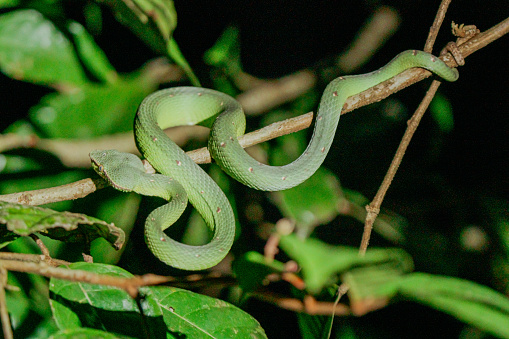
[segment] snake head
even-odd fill
[[[126,192],[134,191],[138,183],[140,175],[146,174],[142,161],[138,157],[133,154],[120,152],[116,150],[95,150],[90,153],[91,162],[94,169],[102,178],[109,182],[112,186],[118,190]]]

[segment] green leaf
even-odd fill
[[[79,85],[87,81],[79,60],[72,45],[62,32],[58,31],[54,25],[37,11],[29,10],[19,10],[0,15],[0,70],[8,76],[15,79],[46,85],[63,84]]]
[[[336,282],[336,276],[354,267],[373,265],[378,265],[395,261],[403,270],[408,271],[412,269],[413,265],[412,259],[405,251],[398,249],[369,249],[365,256],[361,257],[358,253],[358,249],[350,247],[338,246],[332,246],[314,238],[302,239],[293,234],[285,236],[282,236],[280,242],[281,249],[301,266],[304,280],[308,291],[315,294],[321,291],[325,286],[330,285]]]
[[[0,201],[0,242],[0,246],[4,246],[15,239],[20,236],[26,236],[38,232],[42,233],[51,238],[68,242],[89,242],[99,237],[105,238],[113,246],[118,249],[123,245],[125,237],[124,232],[113,225],[92,217],[81,214],[66,212],[58,212],[50,209],[5,202]]]
[[[243,311],[223,301],[184,290],[170,287],[144,287],[139,290],[142,296],[140,304],[144,314],[143,320],[135,301],[124,291],[112,287],[52,279],[50,280],[51,302],[56,322],[61,329],[71,329],[81,327],[88,327],[136,337],[146,337],[148,330],[153,338],[227,338],[236,336],[240,338],[266,338],[264,331],[256,320]],[[75,263],[69,268],[127,278],[133,277],[130,273],[118,267],[103,264]]]
[[[56,333],[58,330],[54,321],[51,317],[51,314],[50,316],[45,318],[35,329],[30,335],[29,338],[32,339],[45,339],[50,337],[50,335]],[[48,301],[47,296],[45,302],[48,303]]]
[[[214,45],[208,50],[204,53],[204,61],[209,65],[216,67],[229,67],[233,57],[235,62],[235,66],[240,69],[240,64],[236,63],[240,60],[240,53],[238,41],[239,39],[239,31],[237,27],[233,26],[229,26],[221,35]]]
[[[68,26],[68,30],[74,39],[74,42],[79,54],[80,58],[90,72],[99,80],[106,83],[112,83],[117,79],[118,75],[115,69],[109,62],[105,54],[95,42],[90,34],[85,29],[82,25],[76,22],[71,22]]]
[[[16,287],[16,289],[6,289],[6,305],[9,312],[10,319],[12,326],[14,330],[19,327],[29,314],[30,310],[30,299],[26,294],[21,287],[22,287],[15,276],[12,274],[8,274],[8,278],[7,285]]]
[[[281,273],[285,271],[285,266],[283,263],[276,260],[268,262],[264,256],[257,252],[251,251],[238,258],[236,258],[232,265],[232,268],[236,276],[238,283],[244,292],[250,292],[255,290],[262,285],[267,275],[277,272],[277,273]]]
[[[61,280],[52,278],[50,282],[50,302],[57,325],[60,329],[73,329],[81,327],[90,327],[118,333],[130,334],[136,337],[141,337],[143,333],[142,322],[136,302],[123,290],[107,286]],[[117,267],[101,264],[80,263],[72,263],[68,268],[123,278],[132,278],[131,274]],[[146,310],[147,316],[153,316],[156,306],[152,304]]]
[[[79,328],[77,329],[63,330],[56,333],[49,338],[52,339],[87,339],[91,338],[98,339],[106,339],[127,338],[132,338],[125,336],[120,337],[118,336],[104,331],[87,328]]]
[[[344,282],[349,285],[349,295],[354,312],[355,303],[365,300],[372,304],[375,299],[385,299],[385,304],[389,299],[397,297],[401,301],[401,297],[418,302],[449,314],[464,322],[497,336],[505,338],[509,337],[509,298],[487,287],[468,281],[459,278],[440,276],[423,273],[413,273],[402,276],[403,271],[387,264],[384,265],[354,269],[344,275]]]
[[[273,199],[277,202],[277,206],[285,217],[289,218],[295,221],[298,235],[302,237],[307,237],[316,226],[330,222],[338,215],[338,209],[343,198],[339,181],[333,173],[324,168],[319,168],[312,176],[301,184],[293,188],[286,190],[272,193]]]
[[[159,305],[162,312],[165,323],[170,332],[177,334],[177,337],[184,336],[188,338],[230,338],[234,337],[245,338],[266,338],[265,332],[257,321],[247,313],[228,303],[221,300],[201,295],[180,289],[167,287],[151,287],[152,296],[155,301]]]
[[[447,313],[457,318],[478,328],[500,337],[509,338],[509,299],[508,297],[489,288],[472,282],[456,278],[440,276],[422,273],[413,273],[398,282],[397,286],[400,293],[406,297],[439,310]]]
[[[201,86],[199,81],[195,74],[182,53],[179,48],[177,43],[173,37],[167,44],[167,52],[171,59],[179,66],[183,69],[193,86]]]
[[[64,93],[52,93],[43,97],[38,105],[31,108],[29,113],[31,120],[46,136],[54,138],[67,138],[80,139],[132,130],[132,124],[137,107],[145,97],[157,88],[156,82],[143,72],[139,72],[128,77],[122,78],[112,84],[100,84],[88,83],[73,91]]]
[[[128,2],[120,0],[105,0],[104,3],[112,9],[118,21],[130,29],[149,46],[159,53],[165,53],[167,41],[170,41],[177,24],[177,14],[174,7],[173,1],[167,0],[133,0]]]
[[[130,29],[149,46],[158,53],[170,56],[185,72],[194,86],[199,86],[200,84],[198,79],[185,59],[173,37],[173,33],[177,24],[177,14],[174,7],[173,1],[167,0],[132,0],[128,1],[114,0],[107,0],[103,2],[112,9],[119,21]]]
[[[352,305],[352,310],[355,312],[356,303],[361,303],[366,300],[370,302],[377,300],[384,300],[383,304],[386,304],[388,300],[395,296],[397,292],[396,283],[402,279],[403,274],[407,273],[410,269],[395,261],[375,265],[354,268],[341,275],[341,280],[349,286],[348,295]],[[361,314],[365,313],[364,310]]]

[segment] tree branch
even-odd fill
[[[430,88],[416,111],[408,123],[408,126],[388,170],[380,187],[372,202],[366,207],[367,213],[361,243],[359,249],[359,255],[364,256],[367,250],[374,223],[380,211],[380,207],[396,173],[411,140],[423,116],[440,85],[439,81],[434,80]],[[432,26],[431,27],[424,48],[425,52],[431,52],[451,0],[443,0],[440,5]]]
[[[65,200],[75,199],[84,197],[98,189],[105,187],[103,182],[98,179],[86,179],[66,185],[45,189],[4,195],[0,195],[0,200],[5,201],[36,205]],[[429,71],[421,69],[410,69],[386,81],[363,92],[348,98],[340,114],[345,114],[355,109],[383,99],[390,95],[426,78],[432,76]],[[278,122],[248,134],[239,138],[245,147],[246,147],[309,127],[312,121],[312,112],[298,117]],[[458,47],[464,57],[468,56],[500,38],[509,32],[509,17],[488,30],[477,35]],[[191,156],[199,163],[205,163],[210,162],[210,156],[206,148],[191,151]],[[458,66],[449,52],[439,58],[452,67]]]

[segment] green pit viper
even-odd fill
[[[155,256],[168,265],[187,270],[199,270],[212,267],[224,258],[233,243],[235,230],[235,221],[232,209],[225,195],[215,182],[174,143],[164,134],[163,129],[179,125],[200,124],[211,128],[208,146],[211,155],[224,171],[243,184],[259,190],[274,191],[283,190],[296,186],[308,178],[320,167],[330,148],[335,134],[343,105],[348,97],[362,92],[410,68],[419,67],[428,69],[447,81],[455,81],[458,77],[458,71],[449,67],[433,55],[420,51],[410,50],[401,53],[380,69],[366,74],[340,77],[330,82],[323,93],[315,120],[314,130],[307,148],[299,158],[286,166],[269,166],[256,161],[245,152],[236,139],[245,132],[246,119],[239,102],[227,95],[213,90],[195,87],[179,87],[160,90],[148,96],[141,104],[136,115],[134,124],[135,138],[138,149],[160,174],[147,174],[140,159],[134,155],[111,150],[90,152],[93,168],[114,187],[122,191],[133,191],[144,195],[157,196],[165,199],[169,202],[150,213],[145,224],[145,241]],[[176,241],[165,235],[164,230],[176,221],[185,209],[188,199],[199,212],[213,233],[211,241],[203,246],[191,246]]]

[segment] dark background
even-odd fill
[[[490,223],[483,205],[486,197],[508,200],[509,196],[508,164],[509,108],[508,96],[509,82],[509,38],[505,36],[467,58],[466,65],[460,68],[460,79],[454,84],[444,83],[440,90],[453,106],[455,126],[451,133],[437,136],[435,124],[428,114],[423,120],[383,205],[407,218],[414,231],[409,236],[413,244],[409,251],[416,259],[416,270],[457,276],[493,286],[488,265],[484,265],[491,253],[464,254],[456,246],[458,233],[464,225],[474,224],[484,226]],[[183,53],[206,87],[211,85],[207,66],[203,62],[203,53],[212,46],[223,30],[232,23],[240,28],[242,63],[246,72],[265,78],[276,78],[313,65],[327,57],[340,53],[350,42],[377,5],[391,5],[400,11],[402,22],[399,30],[359,73],[371,71],[383,65],[399,52],[408,49],[422,49],[438,5],[438,1],[278,1],[187,1],[175,1],[179,22],[174,35]],[[343,117],[338,130],[338,137],[324,165],[338,174],[343,186],[358,191],[371,199],[378,188],[406,126],[404,121],[383,134],[357,138],[350,131],[363,122],[362,112],[355,111]],[[403,337],[457,337],[463,325],[445,314],[411,303],[400,303],[353,321],[360,337],[386,338]],[[156,55],[105,11],[103,30],[96,40],[105,51],[113,65],[121,72],[133,71]],[[506,0],[488,1],[473,0],[452,3],[434,49],[435,54],[453,37],[450,33],[450,22],[474,24],[483,32],[506,18],[509,12]],[[0,92],[5,100],[2,109],[2,129],[17,119],[25,117],[29,107],[37,103],[41,96],[51,90],[11,80],[0,74]],[[299,332],[295,314],[252,301],[248,310],[260,321],[270,338],[293,337]],[[396,94],[410,109],[416,108],[428,85],[419,84]],[[68,6],[69,14],[80,21],[81,7]],[[374,236],[373,245],[382,242]]]

